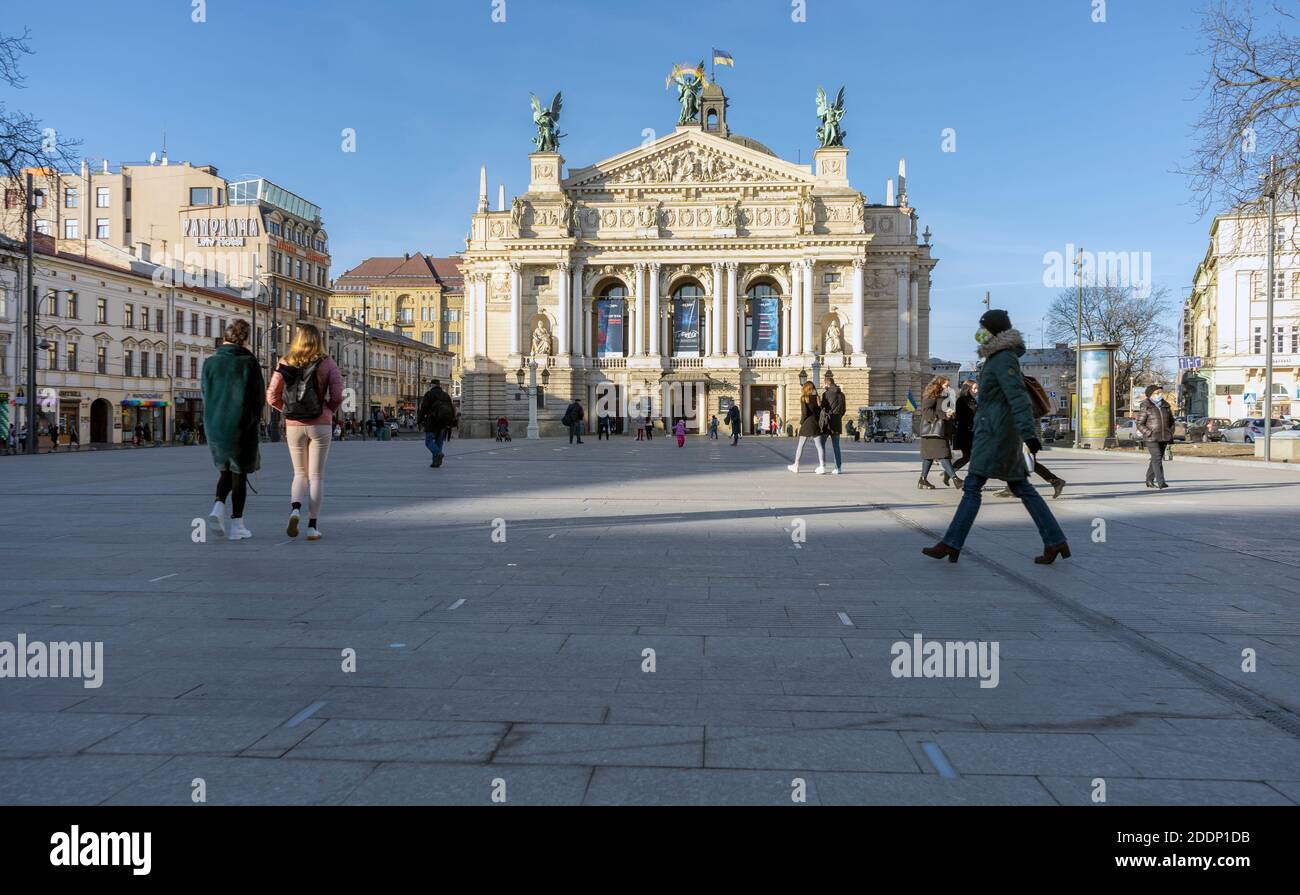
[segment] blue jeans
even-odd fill
[[[840,434],[832,433],[821,437],[824,452],[827,441],[829,440],[833,449],[835,460],[835,469],[842,469],[842,464],[840,444]]]
[[[431,452],[432,456],[435,461],[442,455],[445,436],[445,430],[441,430],[437,432],[425,432],[425,442],[427,449]]]
[[[964,481],[962,500],[942,541],[952,548],[961,549],[979,511],[981,503],[981,492],[988,478],[971,472]],[[1045,546],[1053,546],[1065,542],[1066,538],[1043,498],[1026,479],[1007,483],[1010,491],[1022,501],[1035,523]]]

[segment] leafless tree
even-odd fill
[[[1215,0],[1205,12],[1201,27],[1210,68],[1201,89],[1209,102],[1193,131],[1198,140],[1187,174],[1201,214],[1252,205],[1260,200],[1271,156],[1276,156],[1278,196],[1294,202],[1300,192],[1300,25],[1297,21],[1298,0],[1273,0],[1268,24],[1259,23],[1253,0]]]
[[[1083,290],[1083,342],[1111,342],[1119,344],[1115,356],[1115,376],[1117,396],[1131,384],[1147,381],[1168,382],[1171,374],[1168,360],[1172,353],[1175,333],[1172,327],[1161,322],[1170,311],[1171,301],[1168,290],[1163,287],[1151,287],[1148,291],[1104,284],[1087,286]],[[1047,317],[1047,335],[1054,341],[1076,343],[1078,290],[1071,288],[1060,292],[1049,306]]]
[[[20,67],[24,57],[32,55],[29,30],[20,35],[0,33],[0,179],[15,185],[21,192],[25,190],[24,170],[30,168],[53,168],[57,170],[70,170],[76,162],[79,141],[61,138],[32,114],[12,107],[6,95],[23,89],[27,81]]]

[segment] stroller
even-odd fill
[[[496,433],[495,440],[498,442],[507,442],[512,441],[509,428],[509,422],[507,418],[503,416],[496,421]]]

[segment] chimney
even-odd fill
[[[110,173],[109,168],[109,163],[107,159],[103,159],[103,173],[106,174]]]

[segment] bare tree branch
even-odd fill
[[[1279,0],[1272,4],[1272,23],[1264,29],[1258,26],[1252,0],[1218,0],[1205,12],[1201,26],[1209,68],[1201,89],[1208,102],[1193,131],[1199,142],[1184,173],[1189,179],[1200,213],[1257,205],[1264,190],[1263,176],[1268,173],[1270,157],[1276,156],[1278,196],[1294,202],[1300,194],[1300,28],[1296,28],[1296,0]]]
[[[1125,387],[1133,380],[1165,380],[1169,375],[1169,366],[1165,362],[1174,344],[1174,329],[1161,321],[1170,310],[1171,300],[1167,289],[1158,286],[1145,295],[1135,288],[1109,285],[1094,285],[1083,288],[1083,342],[1116,342],[1115,370],[1117,387]],[[1048,308],[1047,335],[1054,341],[1074,343],[1077,337],[1078,291],[1072,288],[1061,291]]]

